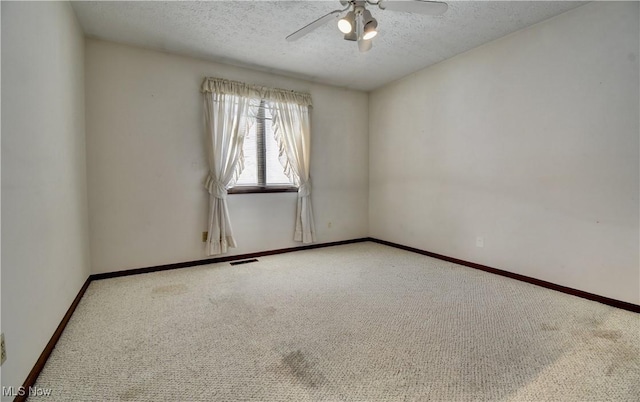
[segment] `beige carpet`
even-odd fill
[[[92,282],[36,384],[52,390],[52,397],[29,400],[80,401],[549,401],[640,401],[640,315],[487,273],[373,243],[360,243],[260,258],[258,263],[234,266],[224,263]]]

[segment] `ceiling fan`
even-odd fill
[[[317,19],[286,37],[286,40],[291,42],[297,40],[330,21],[339,18],[342,13],[349,10],[338,22],[338,28],[344,35],[344,40],[357,41],[360,52],[369,51],[372,47],[371,39],[377,35],[377,21],[366,7],[367,4],[371,6],[377,6],[383,10],[406,12],[430,15],[440,15],[446,12],[448,8],[447,4],[443,2],[423,0],[404,0],[400,1],[386,0],[340,0],[340,3],[346,8],[339,10],[335,10]]]

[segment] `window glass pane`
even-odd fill
[[[245,137],[243,145],[244,159],[244,169],[240,175],[235,185],[256,185],[258,182],[257,149],[257,124],[252,124],[247,136]]]
[[[279,160],[279,147],[274,137],[272,116],[269,109],[265,107],[264,112],[264,124],[259,124],[259,120],[252,123],[243,145],[244,159],[244,168],[235,185],[238,186],[255,186],[260,185],[260,169],[264,168],[265,172],[264,176],[267,185],[293,185],[293,183],[284,173],[284,169]],[[264,159],[259,157],[260,149],[260,136],[264,135]],[[261,160],[264,160],[264,166],[261,168]]]
[[[265,127],[266,162],[266,179],[268,184],[289,185],[293,184],[291,180],[284,174],[284,169],[279,160],[279,147],[273,135],[271,113],[267,110],[266,116]]]

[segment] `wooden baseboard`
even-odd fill
[[[571,288],[546,281],[507,271],[463,260],[431,252],[375,238],[369,238],[370,241],[408,251],[473,268],[518,280],[539,286],[579,297],[637,313],[640,313],[640,305],[630,303],[610,298],[587,292]]]
[[[56,344],[60,338],[71,317],[88,287],[91,281],[90,276],[85,282],[75,298],[49,341],[30,372],[23,384],[23,390],[27,390],[26,396],[16,396],[13,402],[21,402],[26,401],[28,397],[28,389],[34,386],[37,379],[46,362],[51,354]]]
[[[321,248],[349,244],[369,241],[369,238],[358,238],[354,239],[325,243],[304,245],[295,247],[271,250],[237,255],[217,257],[213,258],[177,263],[141,268],[124,270],[104,273],[93,274],[89,277],[93,280],[96,280],[154,272],[205,265],[216,263],[256,258],[266,256],[286,253],[305,250]]]

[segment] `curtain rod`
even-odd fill
[[[258,95],[259,97],[276,99],[280,95],[286,97],[290,101],[304,105],[312,106],[311,95],[308,93],[298,92],[293,90],[289,90],[278,88],[274,88],[249,84],[243,82],[215,77],[205,77],[201,86],[201,92],[203,93],[220,91],[225,93],[251,95]]]
[[[224,83],[229,83],[235,85],[240,85],[246,87],[247,89],[251,89],[259,91],[277,91],[296,94],[303,95],[310,95],[309,93],[299,92],[298,91],[279,88],[275,88],[246,83],[239,81],[215,77],[205,77],[204,81],[216,81]]]

